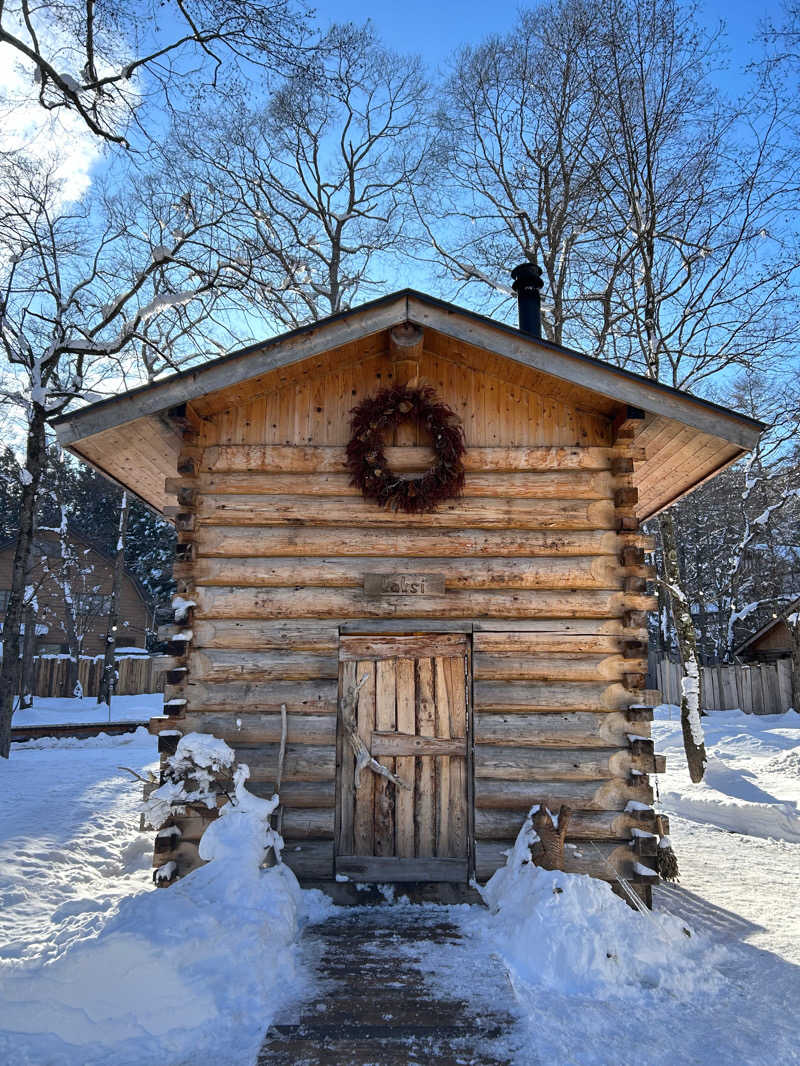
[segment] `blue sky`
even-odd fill
[[[364,0],[338,0],[334,3],[321,1],[315,5],[319,21],[324,24],[334,21],[363,21],[370,17],[386,44],[401,51],[417,52],[433,67],[443,62],[459,45],[469,42],[475,43],[488,34],[505,32],[512,26],[518,10],[526,5],[492,3],[484,0],[404,0],[397,2],[368,3]],[[708,0],[699,4],[699,15],[708,27],[717,27],[722,20],[726,23],[726,38],[730,49],[729,69],[719,73],[720,83],[727,91],[736,94],[739,73],[753,56],[752,42],[762,18],[779,15],[780,0],[765,0],[761,3],[744,3],[740,0]]]

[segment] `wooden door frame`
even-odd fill
[[[342,637],[352,636],[375,637],[382,640],[415,636],[432,637],[457,633],[464,636],[466,648],[465,655],[466,742],[467,830],[467,884],[475,878],[474,748],[473,673],[472,663],[473,657],[472,626],[443,624],[434,628],[434,623],[427,622],[422,626],[408,625],[387,630],[379,625],[344,623],[338,627],[337,662],[342,662],[339,658]],[[342,727],[340,708],[341,694],[341,669],[338,669],[338,682],[336,736],[335,804],[333,855],[333,867],[335,876],[337,855],[341,835],[342,783],[342,769],[344,745],[346,741]],[[409,866],[417,860],[408,859]]]

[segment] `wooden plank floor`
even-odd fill
[[[443,969],[458,969],[460,932],[440,908],[402,907],[345,908],[323,922],[307,929],[301,944],[304,963],[314,969],[318,985],[313,1000],[285,1010],[267,1032],[256,1066],[463,1066],[505,1066],[536,1061],[513,1050],[519,1042],[512,990],[503,964],[494,956],[483,960],[485,969],[473,976],[482,988],[475,1002],[463,997],[464,973],[460,973],[459,991],[446,992],[447,978],[438,972],[437,954],[441,954]],[[438,976],[430,980],[432,967]]]

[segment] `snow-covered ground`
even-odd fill
[[[667,755],[667,774],[658,780],[663,810],[670,816],[671,834],[681,869],[681,886],[659,888],[657,906],[681,909],[698,924],[707,923],[708,927],[800,966],[800,714],[790,711],[782,715],[750,715],[735,711],[712,712],[703,721],[709,763],[703,783],[691,784],[683,754],[678,708],[664,705],[657,709],[653,730],[656,750]]]
[[[95,696],[79,699],[69,699],[36,697],[32,708],[16,710],[13,719],[13,726],[22,726],[65,724],[89,724],[112,721],[146,721],[151,717],[161,713],[163,698],[160,693],[144,695],[113,697],[110,711],[107,703],[98,704]]]
[[[285,866],[261,873],[245,854],[239,864],[219,845],[217,859],[166,892],[152,887],[152,834],[138,831],[143,786],[123,766],[144,776],[157,765],[156,740],[141,727],[135,734],[79,740],[42,740],[13,746],[11,759],[0,768],[0,1061],[41,1066],[142,1066],[193,1063],[199,1058],[232,1066],[251,1064],[273,1010],[306,988],[309,978],[294,967],[293,943],[300,923],[329,909],[316,893],[303,893]],[[74,721],[75,707],[63,706],[60,717]],[[161,700],[150,698],[150,714]],[[237,846],[248,836],[238,833]]]
[[[800,714],[758,718],[727,711],[704,720],[711,759],[708,782],[693,787],[685,774],[676,712],[663,707],[654,724],[657,750],[668,754],[668,774],[659,783],[681,869],[681,884],[659,888],[654,917],[629,911],[601,885],[582,878],[545,874],[520,865],[489,893],[496,913],[476,907],[447,908],[464,932],[463,944],[421,952],[429,986],[468,994],[489,954],[503,957],[529,1039],[512,1039],[515,1066],[610,1066],[633,1056],[651,1066],[696,1063],[719,1066],[800,1064],[795,1007],[800,998],[800,918],[796,896],[800,875]],[[261,1031],[287,997],[313,996],[313,975],[306,971],[292,944],[298,927],[327,913],[318,897],[298,893],[289,876],[242,871],[225,854],[167,891],[155,891],[151,883],[151,835],[137,832],[141,784],[119,766],[143,773],[156,762],[155,739],[142,730],[132,735],[17,745],[0,774],[0,1060],[48,1066],[187,1064],[201,1059],[245,1066],[253,1062]],[[76,721],[71,700],[48,712]],[[150,698],[140,705],[146,718],[158,707]]]

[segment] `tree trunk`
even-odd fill
[[[0,756],[8,759],[10,748],[11,724],[19,685],[20,663],[20,634],[25,594],[26,577],[29,572],[37,501],[46,453],[46,410],[34,400],[31,406],[31,416],[28,429],[26,456],[27,483],[23,485],[20,508],[20,528],[12,568],[10,593],[3,626],[3,658],[0,670]]]
[[[691,614],[690,605],[681,589],[681,580],[678,564],[674,522],[670,513],[666,510],[659,518],[664,560],[664,577],[669,590],[671,606],[683,671],[681,687],[682,691],[680,704],[683,739],[691,780],[696,783],[702,780],[707,760],[701,721],[701,709],[703,705],[702,672],[698,657],[695,631]]]
[[[65,589],[64,604],[64,629],[69,651],[69,658],[67,662],[67,674],[66,687],[70,697],[75,696],[79,680],[80,658],[82,647],[82,642],[77,629],[74,612],[74,606],[69,599],[73,593],[68,584]]]
[[[532,857],[534,864],[548,870],[563,870],[563,855],[566,836],[572,812],[566,805],[561,805],[555,822],[544,804],[540,806],[533,816],[533,825],[539,839],[532,847]]]
[[[787,617],[787,627],[789,631],[792,646],[791,661],[791,685],[792,705],[795,712],[800,713],[800,610],[794,616],[794,621]]]
[[[36,640],[36,619],[33,607],[29,606],[24,613],[25,632],[24,637],[19,692],[21,709],[32,707],[34,694],[34,656]]]
[[[75,696],[78,692],[83,696],[82,689],[78,690],[83,637],[83,626],[78,626],[78,606],[75,599],[76,590],[74,586],[78,583],[79,569],[74,550],[69,540],[67,515],[63,500],[59,503],[61,507],[60,538],[60,571],[54,576],[61,589],[63,604],[63,625],[69,652],[67,671],[66,688],[70,698]]]
[[[104,655],[103,669],[97,699],[98,703],[107,703],[110,709],[116,678],[115,651],[119,612],[118,608],[120,591],[124,569],[125,540],[127,528],[129,509],[127,493],[123,493],[120,505],[118,532],[112,579],[111,599]]]

